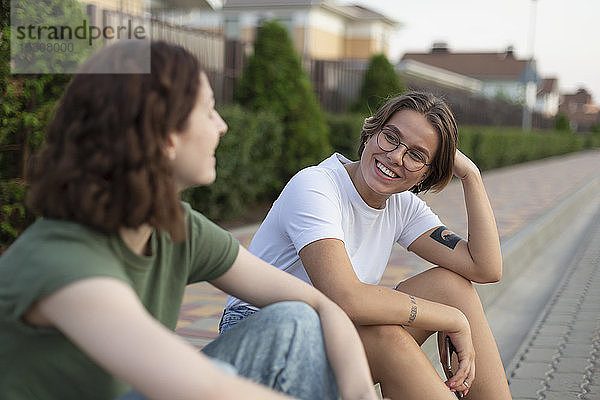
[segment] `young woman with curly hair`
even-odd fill
[[[377,399],[365,355],[355,328],[342,310],[311,286],[282,272],[247,252],[233,237],[179,200],[178,193],[189,186],[211,184],[216,176],[214,151],[228,127],[215,110],[212,90],[196,59],[182,48],[167,44],[133,42],[108,46],[86,62],[65,91],[43,147],[33,166],[28,204],[42,215],[0,258],[0,399],[104,399],[149,397],[163,399],[278,399],[293,396],[306,399],[337,399],[338,391],[344,399]],[[207,280],[215,286],[265,309],[204,348],[202,354],[173,333],[186,284]],[[151,73],[107,74],[92,73],[96,67],[111,64],[137,72],[136,62],[150,49]]]

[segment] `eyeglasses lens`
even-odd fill
[[[381,150],[388,152],[394,151],[400,146],[404,146],[406,149],[402,156],[402,161],[403,165],[408,171],[415,172],[420,170],[425,166],[425,162],[419,158],[419,156],[414,154],[413,150],[408,148],[405,144],[400,141],[396,134],[386,129],[382,129],[377,136],[377,143]]]

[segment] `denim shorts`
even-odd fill
[[[226,308],[223,312],[221,319],[219,323],[219,334],[223,333],[227,330],[234,326],[243,319],[259,311],[243,304],[239,306],[234,306],[230,308]]]

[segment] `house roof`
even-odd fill
[[[270,9],[277,8],[302,8],[323,7],[352,20],[374,21],[379,20],[394,26],[399,25],[399,22],[373,10],[359,5],[339,5],[330,0],[224,0],[223,9],[264,8]]]
[[[324,7],[330,9],[339,13],[349,18],[354,20],[375,21],[379,20],[394,26],[398,26],[401,24],[399,22],[382,14],[378,12],[360,5],[338,5],[331,2],[325,1],[323,4]]]
[[[575,93],[571,94],[564,94],[563,96],[563,100],[569,102],[580,104],[591,104],[592,102],[592,97],[590,93],[584,88],[579,88]]]
[[[424,79],[428,81],[432,81],[439,84],[473,92],[477,92],[481,90],[482,84],[480,80],[429,65],[421,63],[417,61],[408,59],[398,63],[398,70],[406,77],[414,77],[420,79]]]
[[[325,0],[225,0],[223,6],[224,9],[230,8],[257,7],[284,7],[282,6],[291,7],[303,7],[318,6],[325,2]]]
[[[461,53],[450,52],[446,47],[434,45],[432,51],[428,53],[405,53],[401,60],[412,60],[457,73],[479,79],[515,79],[520,80],[526,73],[528,66],[529,60],[517,59],[510,48],[503,52],[467,52]]]
[[[150,0],[149,4],[151,9],[202,9],[213,10],[221,8],[224,0]]]
[[[542,80],[541,85],[538,90],[538,94],[540,95],[547,94],[555,92],[558,92],[558,82],[557,78],[545,78],[543,79]]]

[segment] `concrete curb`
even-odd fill
[[[539,255],[553,238],[560,234],[570,223],[582,208],[588,203],[588,199],[600,196],[600,175],[563,200],[539,218],[526,226],[502,244],[503,262],[503,278],[499,283],[491,284],[475,284],[482,301],[484,307],[491,305],[498,296],[509,285],[525,270],[531,265],[533,260]]]
[[[581,210],[586,209],[590,198],[595,199],[600,198],[600,176],[599,176],[568,196],[543,215],[526,226],[502,244],[503,262],[503,277],[501,282],[492,284],[474,284],[480,296],[483,305],[486,310],[513,284],[536,263],[536,259],[547,250],[548,243],[552,243],[552,239],[558,236],[577,220],[577,217]],[[440,375],[444,376],[440,365],[435,334],[422,345],[424,351]],[[528,333],[535,321],[531,321],[531,326],[525,326],[515,327],[515,329],[522,329]],[[494,322],[493,318],[488,315],[491,326]],[[526,336],[526,332],[521,336]]]
[[[594,224],[600,223],[600,210],[598,210],[594,218],[590,223],[583,234],[584,240],[577,248],[570,264],[566,266],[564,273],[557,285],[557,289],[552,297],[555,299],[560,295],[560,289],[565,286],[575,271],[586,260],[582,260],[584,254],[589,246],[593,245],[592,242],[591,232]],[[530,345],[531,339],[537,334],[536,329],[531,329],[527,336],[519,348],[516,355],[506,367],[507,374],[510,378],[510,374],[514,372],[518,363],[520,362],[519,355],[522,355]],[[555,305],[552,301],[547,303],[536,319],[534,320],[532,325],[535,327],[539,327],[551,311]]]

